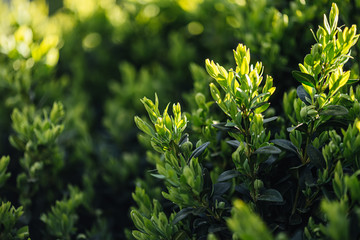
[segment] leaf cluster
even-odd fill
[[[167,137],[168,146],[161,148],[154,147],[162,156],[155,161],[156,171],[152,176],[161,180],[166,188],[162,195],[172,207],[170,221],[176,231],[168,234],[168,239],[284,239],[295,238],[318,239],[337,239],[341,238],[352,239],[359,237],[359,231],[351,228],[359,219],[358,190],[360,183],[358,176],[359,167],[358,154],[359,118],[358,95],[351,85],[357,81],[349,80],[350,71],[343,71],[344,64],[350,59],[350,48],[355,45],[359,37],[354,24],[351,28],[338,27],[339,11],[336,4],[332,4],[328,20],[324,14],[324,23],[314,36],[317,43],[311,48],[311,53],[305,56],[304,64],[300,64],[300,71],[292,72],[293,77],[302,84],[284,95],[283,101],[284,115],[276,117],[269,113],[269,98],[274,93],[273,80],[269,75],[263,83],[263,66],[259,61],[253,66],[250,61],[250,50],[240,43],[234,52],[235,70],[226,68],[207,59],[205,65],[207,72],[216,81],[210,83],[210,92],[214,102],[207,102],[204,93],[194,94],[199,111],[193,111],[194,117],[188,114],[189,118],[197,121],[193,129],[199,139],[194,150],[188,133],[183,133],[185,126],[174,141]],[[172,136],[176,133],[174,119],[169,117],[168,124],[158,125],[166,117],[167,107],[162,117],[158,110],[158,100],[156,96],[155,104],[142,101],[156,130],[139,118],[135,118],[138,127],[154,141],[158,141],[161,132],[164,136]],[[150,219],[152,206],[143,209],[145,202],[135,195],[134,198],[140,207],[136,211],[138,218],[132,218],[137,228],[132,235],[137,239],[145,239],[145,236],[162,239],[163,235],[151,230],[157,223],[143,227],[141,217],[141,211],[145,211],[146,219]],[[212,115],[210,108],[215,103],[225,116],[226,122],[218,122],[216,114]],[[218,153],[221,144],[228,144],[236,149],[229,153]],[[216,164],[217,158],[229,158],[233,161],[222,160],[228,164],[220,165]],[[271,128],[275,125],[282,125],[275,128]],[[209,140],[204,144],[203,139]],[[199,127],[203,128],[200,134]]]

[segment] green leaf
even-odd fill
[[[227,170],[220,174],[217,180],[217,182],[223,182],[236,177],[239,176],[239,172],[236,170]]]
[[[167,178],[163,175],[159,174],[153,174],[151,173],[150,175],[156,178],[160,179],[164,179]]]
[[[213,224],[208,228],[208,232],[211,233],[219,232],[225,230],[229,229],[226,227],[226,226],[218,224]]]
[[[213,185],[210,174],[207,168],[203,168],[202,174],[203,176],[203,192],[202,190],[201,194],[207,194],[211,195],[211,193],[213,189]]]
[[[216,196],[222,196],[224,194],[231,188],[232,184],[231,182],[219,182],[215,184],[214,183],[214,188],[213,195]]]
[[[292,71],[292,74],[295,79],[301,83],[311,87],[314,87],[315,89],[316,82],[313,76],[310,75],[299,71]]]
[[[179,146],[183,144],[184,143],[189,141],[189,135],[190,134],[186,133],[180,138],[179,145]]]
[[[257,99],[263,97],[264,98],[271,95],[269,92],[264,92],[266,93],[262,93],[253,98],[250,104],[253,105],[256,103]]]
[[[360,181],[358,180],[358,176],[360,172],[359,169],[356,173],[351,176],[345,176],[345,182],[349,190],[351,195],[351,199],[355,202],[356,201],[360,201]]]
[[[261,104],[261,106],[259,106],[260,104],[256,106],[255,111],[255,113],[261,113],[268,109],[270,105],[270,103],[265,103]]]
[[[354,83],[357,83],[360,79],[349,79],[346,84],[350,85]]]
[[[278,146],[294,153],[298,156],[299,156],[299,151],[297,147],[290,141],[285,139],[274,139],[269,142],[271,142]]]
[[[262,106],[267,103],[265,102],[261,102],[259,103],[254,106],[249,109],[252,110],[253,110]]]
[[[173,225],[177,224],[179,222],[187,217],[195,211],[195,209],[191,207],[186,207],[188,208],[185,208],[179,211],[174,218],[172,222]]]
[[[181,230],[182,231],[177,232],[173,238],[171,239],[176,240],[184,240],[189,239],[189,238],[185,231]]]
[[[146,122],[139,117],[135,115],[134,120],[138,128],[145,133],[150,136],[154,136],[155,134],[155,130]]]
[[[236,123],[231,122],[227,122],[225,125],[225,127],[236,127],[237,126]]]
[[[300,123],[297,125],[292,127],[288,127],[287,130],[289,132],[294,131],[292,130],[299,129],[297,130],[301,131],[305,132],[307,129],[307,125],[304,123]]]
[[[325,163],[325,160],[321,152],[316,148],[312,145],[310,143],[307,147],[306,151],[312,163],[317,167],[324,167]]]
[[[329,23],[325,14],[324,15],[324,26],[329,35],[331,34],[331,29]]]
[[[258,148],[254,153],[255,154],[277,154],[281,153],[281,150],[275,146],[271,145],[270,146],[266,146]]]
[[[21,239],[25,238],[25,237],[29,236],[29,233],[28,226],[25,226],[23,227],[19,229],[18,229],[17,233],[17,237]]]
[[[190,155],[189,160],[189,161],[193,158],[197,158],[199,156],[203,153],[210,143],[211,142],[207,142],[203,144],[194,150],[192,154]]]
[[[266,189],[259,195],[258,200],[260,201],[277,202],[279,203],[284,201],[282,196],[279,191],[278,191],[274,189]]]
[[[223,122],[221,123],[212,124],[212,127],[216,128],[223,131],[235,132],[239,132],[239,130],[234,127],[230,127],[225,125],[228,124]]]
[[[301,223],[302,221],[302,219],[300,215],[296,213],[294,214],[292,214],[289,219],[289,224],[292,225],[297,225]]]
[[[348,110],[344,106],[338,105],[330,105],[326,107],[327,108],[323,110],[318,114],[322,115],[326,115],[335,116],[344,115],[348,114]]]
[[[230,140],[226,141],[228,144],[236,148],[238,148],[240,144],[241,143],[237,140]]]
[[[273,121],[278,119],[278,116],[273,116],[275,117],[271,117],[269,118],[263,119],[263,124]]]
[[[307,100],[311,99],[311,96],[307,93],[302,85],[300,85],[298,86],[296,91],[298,96],[306,105],[310,105],[311,103]]]

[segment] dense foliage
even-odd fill
[[[360,234],[353,227],[358,220],[359,116],[360,89],[355,85],[359,72],[359,66],[356,27],[343,27],[360,23],[359,0],[337,1],[341,16],[334,4],[323,27],[316,28],[332,5],[332,1],[205,0],[78,0],[49,1],[41,0],[0,0],[0,130],[0,239],[166,239],[207,238],[211,239],[242,238],[283,238],[303,235],[309,238],[354,238]],[[149,114],[150,120],[138,117],[133,116]],[[181,101],[173,105],[162,105],[169,101]],[[142,96],[152,96],[157,93],[154,101]],[[229,71],[235,58],[236,68]],[[138,126],[145,134],[139,136]]]

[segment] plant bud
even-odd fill
[[[316,54],[321,55],[322,51],[322,45],[319,43],[318,43],[314,45],[313,46],[311,49],[311,55],[315,56]]]
[[[254,182],[254,187],[256,191],[260,191],[264,186],[263,182],[259,179],[256,179]]]
[[[186,142],[182,144],[181,144],[180,148],[182,153],[184,153],[186,155],[190,155],[193,147],[193,144],[189,141]]]
[[[225,207],[225,202],[221,202],[223,201],[219,202],[217,208],[220,209],[224,209]]]
[[[319,113],[314,109],[309,109],[311,110],[307,111],[307,115],[313,117],[317,117],[315,116]]]
[[[206,100],[204,95],[201,93],[197,93],[195,97],[195,100],[198,106],[204,105]]]

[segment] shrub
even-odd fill
[[[172,106],[172,115],[169,104],[160,112],[157,94],[154,102],[145,97],[140,101],[145,105],[150,121],[135,116],[135,123],[147,136],[153,148],[160,156],[151,158],[157,168],[150,174],[164,184],[163,198],[151,200],[142,188],[137,188],[133,196],[139,207],[132,209],[131,216],[137,230],[131,232],[136,239],[263,239],[305,238],[310,239],[359,239],[360,232],[353,227],[359,222],[359,174],[360,88],[352,85],[358,81],[350,78],[351,73],[342,69],[351,57],[350,50],[360,37],[356,32],[356,25],[338,27],[339,11],[336,4],[332,4],[329,16],[324,15],[323,24],[313,34],[316,42],[299,66],[300,70],[292,71],[292,75],[300,84],[296,89],[284,94],[283,115],[274,117],[273,109],[269,109],[269,99],[275,90],[272,77],[263,75],[264,69],[262,63],[250,64],[250,49],[241,44],[233,51],[236,67],[228,70],[215,62],[207,59],[205,63],[207,72],[216,81],[210,82],[210,92],[214,101],[207,100],[204,93],[197,93],[194,99],[198,107],[189,114],[183,114],[179,103]],[[226,144],[236,149],[229,152]],[[191,123],[192,129],[185,128]]]
[[[20,0],[0,1],[0,156],[0,197],[0,239],[114,239],[133,238],[130,231],[123,230],[132,226],[129,210],[134,202],[131,197],[135,187],[134,199],[140,204],[140,219],[153,217],[165,238],[171,235],[186,236],[191,230],[183,226],[187,218],[181,220],[174,214],[180,210],[161,196],[163,177],[154,171],[143,171],[158,164],[164,173],[170,171],[169,177],[181,187],[172,187],[172,192],[180,194],[184,199],[169,198],[188,207],[195,203],[204,181],[211,186],[224,171],[235,169],[232,154],[239,143],[227,136],[227,130],[234,126],[224,126],[228,116],[210,100],[211,92],[207,89],[210,77],[200,65],[209,56],[228,67],[232,57],[227,51],[240,41],[251,48],[253,60],[264,59],[264,77],[271,72],[275,79],[283,79],[275,84],[277,88],[271,98],[272,105],[263,114],[265,119],[274,117],[275,110],[279,112],[281,99],[276,94],[293,85],[289,69],[297,64],[312,41],[312,32],[303,30],[320,20],[323,12],[330,6],[330,1],[275,1],[265,0],[243,1],[221,0],[194,1],[182,0],[171,1],[165,0],[130,1],[101,0],[73,1]],[[145,147],[151,147],[150,138],[143,135],[137,139],[138,130],[132,120],[135,113],[141,115],[147,112],[141,102],[135,100],[155,92],[162,98],[157,109],[164,109],[163,103],[184,97],[180,108],[189,110],[177,120],[186,120],[187,129],[181,133],[185,121],[176,123],[176,129],[169,125],[168,118],[156,128],[161,129],[162,124],[172,131],[162,131],[165,137],[157,139],[154,146],[161,152],[165,149],[175,149],[191,160],[186,168],[178,170],[187,177],[196,176],[207,169],[209,173],[194,182],[194,194],[189,199],[184,195],[188,190],[183,184],[193,184],[184,177],[177,181],[173,171],[163,164],[164,156],[158,152],[145,152]],[[286,128],[304,121],[305,117],[299,117],[294,113],[302,108],[302,101],[296,98],[296,89],[285,94],[285,115],[265,124],[266,134],[271,129],[270,139],[289,139],[300,149],[304,149],[305,134],[296,131],[287,136]],[[336,132],[331,132],[310,143],[316,148],[330,149],[324,156],[335,157],[344,149],[332,147],[345,143],[345,136],[335,127]],[[209,206],[222,207],[223,198],[228,202],[224,210],[215,210],[219,215],[230,216],[230,195],[229,184],[224,181],[217,185]],[[337,1],[342,14],[341,22],[347,25],[360,22],[357,15],[358,1]],[[350,123],[356,118],[357,107],[351,105],[359,95],[358,89],[348,90],[349,99],[344,101],[346,91],[343,85],[339,104],[350,110],[346,117]],[[346,148],[343,175],[349,174],[348,163],[356,154],[355,149]],[[335,207],[331,201],[320,208],[344,212],[345,205]],[[349,63],[345,67],[351,68],[350,79],[357,79],[358,65]],[[257,174],[256,184],[266,183],[267,176],[262,170]],[[357,138],[349,132],[346,136],[346,144],[355,144]],[[284,191],[271,183],[263,187],[275,189],[283,195]],[[319,220],[315,219],[308,229],[318,229]],[[219,85],[212,80],[220,94],[222,100],[225,93]],[[264,91],[273,92],[270,77]],[[258,98],[255,102],[267,100],[269,93]],[[267,107],[265,103],[256,107],[256,112]],[[179,149],[172,142],[184,142]],[[180,105],[175,105],[175,110],[179,117]],[[352,48],[352,56],[357,57],[356,48]],[[202,146],[194,156],[192,150]],[[296,181],[291,177],[290,182],[296,187]],[[243,208],[246,216],[253,213]],[[281,159],[290,157],[281,152]],[[233,209],[234,215],[240,215],[239,211]],[[261,140],[268,143],[267,135]],[[205,231],[202,224],[198,232]],[[260,124],[252,127],[261,130]],[[176,226],[166,224],[176,221]],[[227,103],[231,105],[232,100],[227,98]],[[193,90],[190,79],[194,79]],[[217,237],[215,232],[209,238]],[[168,106],[170,116],[172,106]],[[223,189],[228,197],[223,197]],[[139,228],[146,229],[140,223]]]

